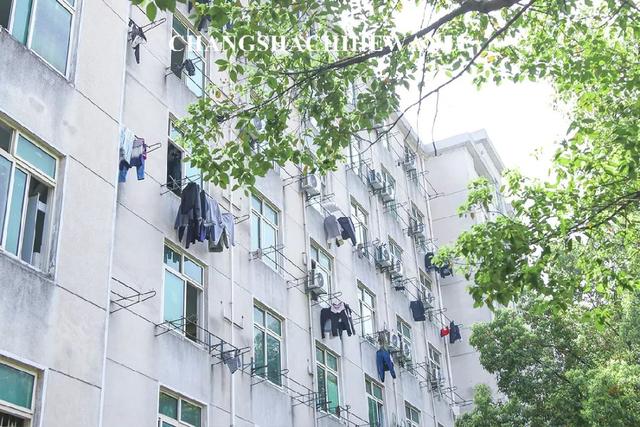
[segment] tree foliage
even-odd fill
[[[595,6],[588,0],[534,0],[519,2],[515,0],[411,1],[424,11],[423,25],[410,32],[398,33],[396,19],[405,2],[398,0],[267,0],[244,2],[236,0],[212,0],[207,5],[194,1],[197,20],[206,15],[210,18],[209,36],[220,46],[226,39],[265,35],[294,39],[314,35],[310,48],[275,52],[227,44],[212,73],[229,77],[224,87],[212,86],[208,95],[189,108],[190,115],[182,123],[185,133],[183,141],[192,151],[194,163],[205,171],[206,178],[219,185],[251,186],[275,164],[293,162],[307,169],[325,171],[333,169],[342,158],[343,149],[356,137],[375,143],[398,122],[389,118],[393,112],[401,111],[398,88],[417,86],[419,92],[411,109],[466,72],[472,73],[479,84],[489,79],[494,81],[551,78],[566,86],[568,78],[614,80],[619,70],[612,65],[610,50],[624,50],[622,46],[609,46],[609,27],[616,27],[616,38],[628,38],[625,43],[637,41],[635,6],[627,0],[602,2]],[[326,51],[321,38],[354,34],[397,38],[397,42],[358,50]],[[174,10],[176,0],[131,0],[145,8],[152,18],[158,10]],[[584,49],[584,62],[579,63],[572,58],[574,51]],[[594,31],[594,25],[607,24],[601,31]],[[255,149],[256,141],[260,141],[260,150]],[[358,89],[354,100],[353,87]]]
[[[483,385],[476,390],[474,409],[460,418],[457,423],[458,427],[502,426],[640,426],[640,341],[635,330],[640,322],[640,295],[616,304],[615,313],[604,327],[599,327],[584,316],[585,308],[575,307],[563,312],[532,314],[525,305],[519,309],[499,309],[493,322],[474,326],[470,343],[480,351],[480,360],[485,369],[496,375],[499,391],[506,399],[494,402],[487,387]]]

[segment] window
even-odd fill
[[[167,391],[161,391],[159,395],[159,427],[200,427],[203,425],[202,420],[202,415],[203,407],[180,396]]]
[[[389,239],[389,244],[388,246],[390,254],[400,260],[402,259],[402,254],[403,252],[399,245],[393,241],[394,240]]]
[[[356,202],[352,200],[351,207],[351,216],[355,227],[356,241],[364,245],[367,241],[368,231],[368,215],[366,211]]]
[[[425,308],[435,307],[435,302],[434,297],[432,293],[432,284],[431,280],[427,274],[420,270],[419,277],[419,297],[425,304]],[[430,321],[432,318],[432,314],[430,309],[427,314]]]
[[[173,17],[173,44],[171,54],[171,69],[176,76],[184,80],[187,86],[196,96],[200,97],[204,95],[206,64],[206,47],[201,36],[195,34],[192,29],[175,15]],[[190,60],[190,65],[185,62]]]
[[[22,427],[26,427],[30,426],[34,415],[34,406],[37,376],[35,373],[24,370],[14,365],[2,362],[0,362],[0,426]]]
[[[0,6],[0,26],[4,27],[21,43],[25,45],[35,52],[50,65],[61,73],[66,75],[67,71],[71,37],[71,32],[75,9],[76,0],[3,0]]]
[[[415,152],[409,146],[405,145],[404,148],[404,159],[405,165],[413,161],[414,165],[412,168],[407,169],[406,165],[405,167],[406,171],[410,180],[417,180],[417,170],[415,164],[417,162],[417,157]]]
[[[181,330],[190,339],[197,340],[199,324],[202,317],[202,312],[201,308],[203,288],[203,267],[190,258],[165,245],[164,250],[165,277],[164,282],[164,322],[171,322],[171,326],[175,329]]]
[[[198,183],[202,188],[202,174],[201,170],[185,160],[188,155],[175,141],[184,134],[176,127],[174,121],[170,119],[168,128],[167,163],[167,178],[166,182],[169,190],[180,197],[182,189],[188,182],[192,181]]]
[[[278,241],[278,228],[279,222],[278,213],[275,208],[262,198],[256,195],[252,195],[251,200],[251,251],[261,250],[266,252],[262,258],[263,262],[276,271],[278,267],[276,246]]]
[[[311,266],[312,270],[315,270],[323,276],[326,287],[332,293],[332,278],[333,262],[331,258],[324,250],[319,247],[314,243],[312,243],[310,248]]]
[[[431,383],[432,389],[438,387],[443,379],[441,365],[441,354],[433,345],[429,344],[428,346],[429,366],[429,375]]]
[[[369,427],[382,427],[384,424],[384,406],[382,386],[367,376],[365,379],[365,384],[368,406],[368,411]]]
[[[51,219],[57,164],[56,158],[41,148],[21,133],[5,127],[0,122],[0,242],[5,250],[38,268],[44,269],[49,242],[48,236]]]
[[[387,171],[385,169],[381,169],[382,180],[384,184],[385,188],[392,187],[395,191],[396,185],[395,180],[391,174]],[[396,220],[400,219],[397,204],[394,200],[390,201],[385,203],[385,211],[389,212]]]
[[[281,385],[281,372],[282,368],[281,364],[282,342],[282,322],[281,318],[271,311],[261,306],[254,305],[254,357],[256,373],[277,385]]]
[[[360,323],[362,336],[373,336],[376,331],[376,316],[375,309],[376,305],[375,303],[376,299],[374,294],[370,291],[361,283],[358,284],[359,308],[361,318]]]
[[[316,347],[316,354],[317,376],[319,405],[323,411],[334,414],[338,414],[338,408],[340,404],[338,380],[338,357],[327,349],[317,344]]]
[[[415,220],[416,224],[425,224],[425,218],[421,211],[414,205],[412,203],[411,210],[411,217]]]
[[[405,403],[405,411],[406,423],[406,427],[420,427],[420,412],[418,409],[406,402]]]
[[[397,323],[396,328],[401,337],[402,355],[402,363],[401,365],[405,366],[411,362],[412,358],[412,340],[411,329],[410,325],[399,317],[397,317]]]
[[[352,170],[362,179],[366,179],[367,166],[365,164],[361,154],[363,149],[362,142],[359,138],[352,141],[349,146],[349,151],[350,165]]]

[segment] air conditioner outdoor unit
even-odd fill
[[[386,247],[382,246],[378,246],[376,249],[375,256],[375,261],[378,266],[383,267],[389,267],[391,264],[391,256],[388,249]]]
[[[411,344],[407,342],[403,342],[402,347],[402,362],[404,366],[406,366],[410,364],[412,359],[412,351]]]
[[[314,269],[312,269],[308,279],[307,287],[307,291],[315,295],[320,295],[328,293],[326,287],[326,282],[323,274]]]
[[[381,193],[381,197],[384,203],[389,202],[395,200],[395,186],[391,184],[386,184],[384,187],[383,191]]]
[[[368,253],[367,252],[367,248],[361,243],[359,243],[356,250],[359,258],[367,258]]]
[[[429,309],[434,308],[435,298],[431,291],[427,290],[426,290],[423,297],[423,303],[425,307],[425,309]]]
[[[390,274],[392,279],[396,279],[401,278],[404,276],[404,266],[402,260],[394,257],[394,262],[391,267],[390,270]]]
[[[402,339],[398,332],[392,331],[390,334],[390,340],[388,344],[387,349],[391,352],[401,352],[402,346]]]
[[[420,222],[418,222],[418,220],[414,218],[410,218],[409,226],[408,231],[408,235],[412,237],[424,233],[425,228],[424,223]]]
[[[416,171],[417,167],[416,156],[405,156],[405,158],[403,162],[402,163],[403,167],[406,172],[411,172]]]
[[[305,191],[308,196],[311,197],[321,194],[321,180],[317,175],[313,174],[307,174],[303,179],[301,185],[302,190]]]
[[[376,171],[372,169],[372,170],[369,171],[368,177],[369,185],[375,190],[379,190],[383,188],[384,186],[384,182],[383,182],[381,173]]]

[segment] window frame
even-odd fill
[[[367,400],[367,408],[368,416],[370,415],[369,410],[369,405],[372,400],[376,406],[377,414],[379,419],[373,424],[369,416],[369,427],[383,427],[385,424],[384,388],[380,383],[369,376],[365,375],[365,393]],[[376,397],[373,391],[376,386],[380,391],[380,398]],[[367,390],[367,385],[369,385],[370,391]]]
[[[186,321],[179,327],[170,323],[170,329],[192,341],[196,341],[200,338],[201,332],[201,328],[204,328],[204,321],[206,317],[204,311],[206,272],[206,268],[205,264],[181,250],[175,245],[165,240],[163,247],[163,266],[162,311],[162,322],[172,322],[166,319],[166,287],[167,283],[166,278],[167,273],[172,274],[183,282],[183,297],[182,318]],[[198,315],[196,326],[196,336],[191,336],[187,331],[187,294],[189,286],[196,289],[198,299],[197,303]],[[185,259],[189,260],[201,269],[201,284],[196,283],[194,279],[184,272]],[[176,270],[164,261],[164,255],[167,248],[180,256],[180,267],[181,271]]]
[[[340,401],[341,399],[340,386],[341,382],[340,377],[340,356],[318,342],[316,342],[315,353],[316,370],[315,373],[318,376],[317,381],[318,390],[317,391],[319,397],[324,397],[324,405],[320,405],[320,411],[336,417],[339,412]],[[333,408],[334,410],[329,406],[328,375],[329,374],[333,375],[336,379],[336,387],[338,395],[338,402]],[[324,389],[324,395],[321,396],[321,391],[318,372],[323,369],[325,381],[323,385]],[[327,362],[327,354],[336,359],[336,369],[331,368]],[[317,356],[319,352],[323,353],[323,357],[324,361],[319,361]]]
[[[365,333],[365,323],[370,323],[371,325],[372,335],[377,331],[376,326],[376,302],[377,302],[375,293],[373,292],[360,281],[357,281],[358,293],[359,311],[361,316],[359,329],[363,338],[369,335]],[[365,293],[369,296],[372,302],[371,306],[364,298]],[[370,319],[364,320],[365,314],[365,309],[370,312]],[[375,338],[372,338],[372,343],[375,342]]]
[[[407,173],[409,180],[414,181],[417,179],[418,158],[417,154],[415,150],[405,143],[403,152],[404,158],[403,160],[406,161],[411,158],[415,159],[416,165],[416,169],[412,171]]]
[[[36,138],[32,138],[26,133],[13,127],[5,122],[0,121],[0,127],[10,132],[9,150],[0,149],[0,157],[10,162],[10,173],[5,211],[0,213],[3,219],[2,226],[0,230],[0,251],[8,255],[28,264],[41,272],[47,272],[47,261],[53,245],[52,238],[52,228],[54,223],[52,218],[55,214],[55,206],[57,194],[60,157],[44,144],[40,143]],[[42,237],[41,258],[39,263],[35,264],[22,258],[22,253],[24,242],[24,234],[27,218],[27,210],[29,199],[29,189],[33,178],[45,185],[48,191],[46,204],[45,219],[42,231]],[[9,226],[7,218],[11,211],[16,170],[20,171],[26,175],[24,189],[21,197],[22,201],[18,239],[18,243],[15,254],[10,250],[6,248],[6,243]],[[53,159],[54,163],[53,178],[49,176],[17,153],[17,148],[20,137],[35,146]],[[38,200],[38,204],[43,203]]]
[[[285,359],[283,358],[285,341],[284,336],[284,328],[285,318],[281,315],[265,305],[257,301],[254,301],[252,314],[253,318],[253,324],[252,347],[254,360],[257,360],[256,353],[255,330],[258,329],[263,335],[263,355],[265,364],[264,367],[264,376],[256,371],[256,374],[277,387],[282,387],[282,372]],[[279,384],[269,379],[268,356],[268,351],[267,338],[270,337],[278,341],[279,345],[279,359],[280,371],[278,377]],[[280,336],[268,327],[266,322],[267,314],[279,322],[280,328]],[[263,311],[264,324],[258,324],[255,315],[256,310]]]
[[[204,184],[203,173],[201,169],[191,165],[191,161],[187,162],[186,159],[192,154],[186,149],[179,144],[178,144],[173,136],[173,130],[182,136],[183,133],[176,124],[177,120],[175,117],[171,116],[168,122],[168,136],[167,134],[168,147],[172,146],[176,149],[181,152],[180,167],[181,176],[176,188],[174,183],[169,183],[168,176],[168,164],[169,160],[167,151],[167,180],[166,184],[169,191],[179,197],[185,184],[189,182],[194,182],[204,189]],[[187,176],[188,170],[196,168],[199,172],[199,176],[196,178],[190,178],[192,175]]]
[[[207,54],[208,50],[208,45],[205,38],[194,26],[189,20],[176,10],[174,11],[171,23],[172,47],[175,47],[175,37],[178,37],[184,45],[183,55],[182,58],[183,62],[188,59],[194,60],[194,58],[190,58],[188,54],[196,55],[202,64],[202,85],[200,88],[200,94],[194,92],[190,86],[189,82],[197,86],[198,82],[193,78],[196,76],[190,76],[186,74],[184,69],[182,70],[179,78],[196,97],[201,98],[206,95],[206,87],[208,80],[209,67]],[[203,50],[203,54],[197,52],[192,49],[188,39],[191,35],[201,46]],[[185,40],[183,35],[176,31],[174,23],[174,19],[184,26],[187,32],[187,40]],[[172,66],[171,72],[178,78]]]
[[[206,414],[206,405],[202,404],[179,393],[173,391],[165,387],[161,386],[158,392],[158,409],[157,409],[159,425],[163,427],[163,422],[172,425],[177,423],[176,427],[197,427],[181,419],[182,413],[182,403],[183,401],[193,406],[200,408],[200,427],[206,427],[206,415],[204,418],[202,414]],[[166,415],[160,413],[160,394],[164,394],[177,400],[177,418],[173,419]]]
[[[26,408],[0,399],[0,412],[4,412],[8,415],[18,418],[25,421],[26,427],[32,426],[36,413],[38,387],[42,375],[39,370],[15,362],[0,356],[0,364],[3,364],[9,367],[33,376],[33,386],[31,392],[31,408]]]
[[[404,251],[402,249],[400,245],[395,242],[392,238],[388,238],[388,247],[390,255],[395,256],[398,260],[402,260],[402,255]]]
[[[334,281],[333,274],[335,269],[334,266],[334,260],[330,253],[324,249],[319,244],[312,240],[311,239],[309,253],[309,257],[310,261],[314,261],[317,269],[321,270],[325,275],[327,279],[326,287],[329,293],[331,293],[334,291],[333,287]],[[328,261],[329,269],[328,269],[320,263],[320,257],[321,255],[325,257]],[[314,253],[318,255],[314,257]]]
[[[399,316],[396,316],[396,329],[401,338],[403,348],[407,343],[411,349],[411,360],[413,360],[413,351],[412,330],[411,325]]]
[[[352,199],[350,205],[350,215],[353,221],[355,228],[356,240],[364,246],[365,246],[368,241],[368,218],[369,216],[367,211],[363,208],[361,204],[354,199]]]
[[[429,374],[431,374],[431,369],[436,366],[439,377],[437,378],[442,381],[444,378],[442,367],[441,362],[442,364],[442,353],[434,346],[430,343],[428,343],[427,354],[429,365],[430,370]],[[437,362],[434,355],[437,355]]]
[[[69,34],[65,64],[65,70],[62,71],[57,68],[32,47],[34,29],[36,25],[37,9],[39,5],[40,1],[47,1],[45,0],[33,0],[29,13],[27,29],[27,38],[24,43],[16,38],[13,33],[15,21],[15,7],[19,0],[13,0],[9,12],[9,19],[7,31],[13,38],[26,47],[48,66],[66,79],[70,76],[71,54],[72,50],[76,47],[74,41],[74,37],[78,7],[78,3],[82,0],[75,0],[75,4],[71,5],[67,0],[51,0],[57,3],[69,13],[71,17],[69,25]]]
[[[406,427],[421,427],[421,412],[418,408],[406,401],[405,402],[405,419]],[[418,416],[416,421],[414,415]]]
[[[265,197],[253,192],[249,198],[250,208],[249,212],[250,216],[250,249],[252,252],[257,251],[264,251],[272,246],[264,247],[262,241],[262,228],[264,223],[273,229],[275,236],[273,246],[277,248],[280,237],[280,233],[281,213],[279,209]],[[278,273],[280,271],[280,265],[279,252],[275,250],[270,253],[262,256],[262,262]],[[253,239],[253,218],[254,214],[257,219],[258,223],[257,235],[258,243],[257,247],[253,247],[254,242]],[[275,224],[263,213],[265,205],[272,210],[275,214],[276,223]],[[257,211],[254,205],[254,199],[260,202],[260,211]]]

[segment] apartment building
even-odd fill
[[[482,130],[458,135],[436,142],[435,147],[425,145],[425,150],[430,158],[428,165],[431,188],[434,194],[430,202],[435,244],[439,246],[453,243],[461,231],[494,217],[500,213],[507,214],[508,208],[499,190],[500,181],[504,166],[486,132]],[[481,382],[488,385],[497,393],[497,385],[495,377],[484,370],[479,361],[479,354],[468,342],[472,325],[479,322],[487,322],[493,319],[492,312],[485,306],[475,308],[467,288],[470,284],[461,273],[447,277],[442,281],[440,289],[447,315],[459,322],[462,333],[461,341],[450,347],[450,357],[452,372],[452,385],[462,400],[467,401],[473,399],[473,388]],[[487,212],[479,210],[471,215],[458,215],[457,208],[464,203],[468,195],[467,183],[481,177],[487,178],[494,188],[494,200]],[[451,165],[455,165],[455,173],[451,173]],[[471,408],[466,405],[463,410]]]
[[[187,106],[206,94],[209,81],[224,87],[224,76],[211,75],[213,59],[204,46],[185,55],[168,49],[174,34],[185,43],[198,32],[183,4],[175,14],[161,14],[153,24],[127,0],[11,0],[0,6],[0,233],[0,426],[24,427],[149,426],[452,426],[459,407],[467,402],[456,393],[449,349],[459,345],[439,336],[454,309],[445,305],[441,274],[426,265],[424,255],[433,249],[438,225],[432,221],[426,173],[433,161],[404,121],[381,143],[365,151],[366,139],[355,141],[346,154],[350,162],[326,177],[303,175],[295,165],[274,169],[260,179],[253,194],[223,190],[203,181],[201,172],[187,163],[188,153],[174,142],[178,130],[173,121],[187,114]],[[173,227],[187,185],[196,183],[233,221],[233,244],[217,253],[200,241],[186,248]],[[123,183],[119,163],[119,145],[123,128],[144,139],[149,147],[144,170],[130,170]],[[322,334],[321,311],[348,304],[356,334]],[[355,242],[328,240],[324,220],[331,215],[352,220]],[[396,378],[378,376],[377,352],[383,345],[394,361]],[[128,37],[132,22],[145,30],[147,42],[134,51]],[[410,302],[419,300],[426,309],[424,321],[415,321]]]

